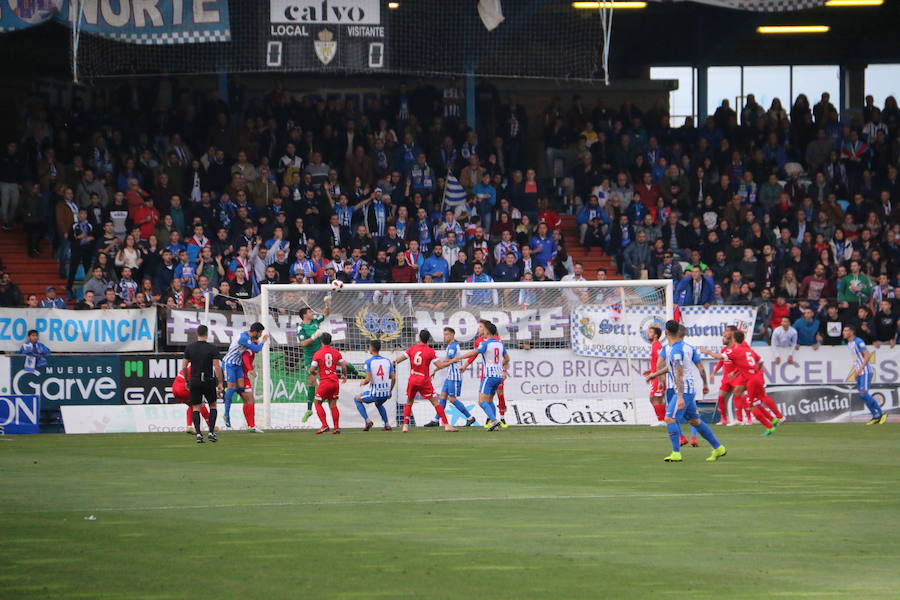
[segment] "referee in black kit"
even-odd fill
[[[217,412],[216,404],[218,396],[222,394],[223,388],[223,377],[218,349],[207,341],[208,327],[204,325],[200,325],[197,330],[197,340],[186,347],[181,372],[186,373],[190,365],[190,378],[186,380],[190,394],[190,404],[193,410],[192,417],[195,430],[197,443],[205,443],[200,427],[200,407],[205,399],[209,405],[209,442],[217,442],[215,431]]]

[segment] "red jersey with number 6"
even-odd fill
[[[410,373],[411,379],[417,377],[425,378],[430,380],[430,365],[432,361],[436,359],[436,354],[433,348],[425,344],[418,344],[409,348],[406,352],[411,364],[410,369]]]
[[[313,362],[318,368],[320,381],[331,381],[337,383],[338,379],[337,370],[338,364],[343,358],[341,353],[332,347],[324,346],[313,355]]]

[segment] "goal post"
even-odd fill
[[[256,299],[241,301],[248,321],[260,320],[270,337],[262,352],[262,374],[257,379],[257,396],[262,402],[262,421],[265,427],[285,428],[312,427],[300,423],[306,408],[306,367],[297,336],[301,310],[308,307],[321,320],[320,328],[332,335],[334,346],[359,369],[365,360],[370,340],[382,342],[382,354],[393,358],[415,343],[420,329],[429,330],[439,353],[444,349],[443,328],[452,327],[463,350],[471,349],[480,318],[493,322],[510,352],[512,365],[507,383],[507,402],[516,413],[512,424],[591,423],[591,412],[602,423],[604,409],[615,415],[613,422],[641,423],[646,388],[641,373],[648,368],[649,345],[644,334],[650,324],[661,324],[674,313],[672,280],[591,281],[398,284],[347,284],[337,290],[330,285],[263,284]],[[358,383],[343,386],[340,401],[343,424],[353,427],[358,418],[352,399],[360,390]],[[405,404],[406,371],[401,367],[394,396],[397,403]],[[477,385],[463,383],[463,404],[476,406]],[[426,414],[431,407],[425,403],[416,403],[416,413]],[[435,375],[435,388],[439,393],[444,374]],[[476,369],[470,369],[466,377],[477,377]]]

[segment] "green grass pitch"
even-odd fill
[[[664,430],[646,427],[512,428],[491,434],[479,429],[454,434],[418,429],[412,433],[347,431],[341,436],[300,433],[221,433],[219,444],[198,445],[186,434],[9,437],[0,442],[0,598],[180,599],[185,598],[665,598],[897,598],[900,593],[900,452],[897,426],[787,424],[773,438],[759,438],[760,428],[716,428],[730,454],[719,463],[705,463],[708,447],[684,449],[685,464],[664,464],[661,459],[670,451]]]

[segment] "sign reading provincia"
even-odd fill
[[[6,0],[0,3],[0,32],[16,31],[54,20],[68,26],[78,21],[83,32],[127,43],[147,45],[164,45],[230,41],[231,40],[228,0]]]
[[[127,352],[153,350],[156,327],[156,308],[79,311],[62,309],[0,308],[0,351],[17,352],[26,340],[28,331],[34,329],[38,331],[42,342],[55,353],[74,352]]]
[[[646,358],[648,344],[646,333],[649,326],[656,325],[663,329],[666,319],[659,307],[639,305],[635,306],[623,306],[620,302],[609,305],[582,305],[575,308],[571,315],[571,328],[572,348],[579,355],[604,357]],[[717,351],[721,349],[723,332],[728,325],[736,325],[750,335],[757,311],[755,307],[745,306],[686,306],[680,308],[682,320],[688,331],[688,341],[695,346]]]

